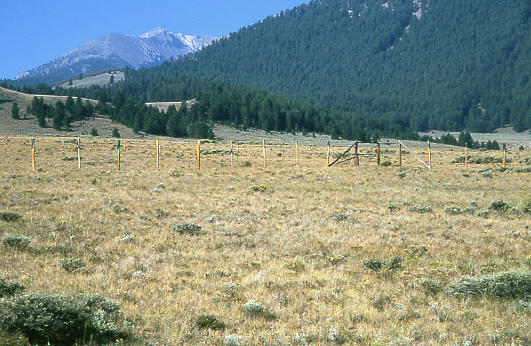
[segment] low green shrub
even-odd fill
[[[196,235],[200,233],[202,229],[202,227],[201,226],[194,223],[183,223],[176,225],[172,228],[176,231],[181,234],[185,234]]]
[[[423,213],[430,213],[433,211],[431,207],[429,206],[420,205],[416,205],[411,207],[410,208],[409,206],[408,211],[412,212]]]
[[[60,267],[65,270],[69,272],[74,272],[86,266],[86,264],[83,260],[76,258],[68,258],[60,260]]]
[[[266,320],[273,320],[277,318],[274,314],[269,311],[261,304],[257,302],[253,301],[249,301],[242,306],[243,311],[252,317],[260,317],[265,319]]]
[[[19,213],[11,211],[0,211],[0,220],[7,221],[5,222],[10,222],[17,221],[22,218],[22,215]]]
[[[512,271],[492,275],[477,277],[479,278],[464,277],[457,279],[449,285],[449,293],[459,295],[484,295],[507,299],[524,298],[531,295],[531,271]]]
[[[374,271],[378,271],[382,269],[384,264],[383,261],[376,259],[368,259],[363,261],[363,264],[365,267]]]
[[[264,312],[264,308],[262,304],[252,301],[245,303],[242,307],[245,312],[252,316],[257,316],[263,313]]]
[[[441,281],[428,278],[423,278],[419,280],[419,283],[423,290],[426,295],[432,295],[434,296],[438,294],[442,290],[442,286]]]
[[[21,334],[27,337],[30,345],[47,345],[68,346],[84,344],[90,340],[99,344],[112,342],[122,339],[128,339],[130,335],[127,326],[120,313],[120,305],[99,295],[63,295],[29,294],[0,300],[0,330],[12,334]]]
[[[531,213],[531,195],[522,200],[521,205],[521,211],[524,213]]]
[[[256,185],[250,186],[250,188],[252,191],[259,192],[265,192],[269,189],[268,188],[265,184],[260,184],[262,185]]]
[[[461,214],[463,212],[460,207],[456,206],[449,206],[445,208],[445,212],[449,214],[456,215]]]
[[[15,282],[8,283],[4,278],[0,278],[0,298],[10,297],[15,295],[21,293],[25,288],[21,283]]]
[[[215,316],[213,315],[199,315],[195,320],[195,324],[198,328],[202,329],[223,330],[226,328],[226,325]]]
[[[8,235],[5,235],[2,239],[1,241],[4,246],[10,247],[14,249],[23,250],[27,248],[31,242],[31,239],[24,237]]]
[[[514,166],[516,167],[512,167],[510,170],[511,173],[531,173],[531,166],[526,167],[524,166]]]
[[[493,202],[492,200],[489,206],[489,209],[497,211],[505,211],[509,209],[509,205],[503,201],[501,200],[494,200]]]
[[[376,259],[367,259],[362,262],[365,267],[374,271],[379,271],[383,269],[393,270],[402,268],[402,257],[400,256],[395,256],[390,259],[390,260],[386,262],[382,260]]]

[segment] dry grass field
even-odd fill
[[[453,282],[463,277],[479,278],[506,272],[530,273],[531,269],[531,173],[512,170],[531,155],[529,151],[509,151],[508,171],[499,164],[476,164],[450,163],[463,152],[456,150],[434,150],[432,171],[427,169],[409,154],[403,153],[403,166],[397,166],[397,148],[385,147],[382,159],[394,163],[388,167],[377,166],[373,148],[363,147],[360,166],[349,163],[325,168],[326,147],[300,146],[298,168],[294,144],[269,144],[264,166],[261,143],[239,142],[239,157],[232,160],[227,142],[202,143],[201,171],[196,169],[196,142],[161,142],[160,169],[156,166],[156,149],[154,141],[129,140],[121,151],[121,171],[117,169],[116,140],[82,140],[81,166],[78,170],[77,144],[68,139],[63,150],[60,138],[36,138],[36,171],[32,170],[29,138],[11,138],[0,143],[0,210],[20,213],[21,220],[0,221],[0,237],[21,236],[32,240],[24,250],[0,244],[0,270],[4,279],[25,285],[26,291],[53,294],[98,293],[123,305],[121,311],[130,324],[135,338],[128,341],[116,340],[116,344],[151,345],[531,345],[531,299],[518,295],[507,297],[484,294],[475,295],[450,291]],[[26,338],[0,333],[0,344],[28,345]],[[197,319],[202,315],[216,316],[219,328],[202,328]],[[67,271],[60,261],[71,257],[85,266]],[[346,148],[333,147],[333,157]],[[417,153],[425,160],[426,150]]]

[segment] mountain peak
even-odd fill
[[[148,38],[161,35],[165,35],[172,34],[166,28],[160,27],[158,27],[154,29],[143,34],[138,37],[143,38]]]
[[[157,65],[167,60],[198,51],[203,47],[211,43],[218,38],[206,36],[187,36],[180,34],[175,35],[165,28],[159,27],[139,36],[132,36],[116,33],[112,33],[105,36],[96,38],[79,47],[75,48],[69,52],[62,55],[55,60],[19,75],[16,79],[39,77],[44,78],[47,82],[52,83],[72,77],[81,73],[87,73],[110,68],[121,68],[127,66],[135,68],[152,66]]]

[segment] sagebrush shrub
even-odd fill
[[[378,271],[382,269],[384,264],[383,261],[376,259],[368,259],[363,261],[364,266],[371,270]]]
[[[10,297],[22,292],[25,288],[21,283],[15,282],[8,283],[4,278],[0,278],[0,298],[9,297]]]
[[[422,278],[422,279],[418,281],[423,290],[426,295],[436,295],[441,291],[442,287],[441,281],[427,278]]]
[[[83,260],[76,258],[69,258],[65,259],[60,260],[60,267],[65,270],[69,272],[73,272],[78,270],[86,266],[86,264]]]
[[[505,211],[509,209],[509,205],[503,201],[501,200],[494,200],[493,202],[492,200],[489,206],[489,209],[497,211]]]
[[[5,235],[2,239],[2,244],[5,246],[20,250],[23,250],[27,248],[31,242],[31,239],[24,237],[19,236]]]
[[[264,312],[264,308],[262,304],[253,301],[249,301],[251,302],[248,302],[242,306],[244,311],[248,313],[248,314],[252,316],[256,316],[261,314]]]
[[[194,235],[198,234],[201,232],[202,228],[201,226],[194,223],[183,223],[174,226],[173,229],[179,233],[183,234],[187,234]]]
[[[531,295],[531,271],[512,271],[492,275],[477,277],[479,278],[464,277],[457,279],[449,285],[449,291],[451,294],[474,295],[484,295],[507,299],[524,298]]]
[[[431,207],[430,206],[416,205],[411,207],[410,208],[409,206],[408,211],[412,212],[423,213],[430,213],[433,211]]]
[[[99,295],[63,295],[29,294],[0,300],[0,330],[10,333],[17,333],[25,335],[31,345],[49,345],[68,346],[85,343],[91,340],[97,343],[106,343],[121,339],[127,339],[130,335],[119,311],[122,306]]]
[[[0,211],[0,220],[2,220],[8,222],[17,221],[22,218],[22,215],[16,212],[10,211]]]
[[[223,330],[226,328],[226,325],[215,316],[213,315],[200,315],[195,319],[195,323],[198,328],[202,329]]]
[[[531,196],[527,196],[522,202],[522,212],[527,213],[531,213]]]
[[[457,206],[449,206],[445,208],[445,211],[446,213],[454,215],[461,214],[462,212],[461,208]]]

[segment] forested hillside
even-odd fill
[[[450,1],[428,0],[323,0],[314,1],[242,29],[217,43],[182,60],[167,63],[149,73],[168,73],[183,72],[204,75],[247,85],[340,110],[363,113],[417,130],[432,129],[486,131],[510,123],[518,130],[531,129],[531,0],[470,0]]]
[[[378,140],[382,136],[405,139],[418,139],[419,135],[399,125],[381,119],[376,120],[362,114],[332,110],[306,102],[284,97],[252,87],[232,85],[228,82],[186,74],[155,72],[149,69],[134,70],[125,68],[125,81],[104,87],[94,85],[88,88],[52,88],[44,83],[33,87],[27,86],[19,90],[30,94],[50,94],[83,97],[98,100],[96,111],[131,128],[136,132],[142,131],[150,134],[202,138],[212,137],[211,124],[218,123],[244,129],[257,128],[269,131],[296,132],[317,132],[347,139],[353,139],[366,142]],[[175,108],[171,107],[165,112],[146,105],[146,101],[187,101],[188,107]],[[51,120],[55,114],[53,110],[46,115]],[[46,126],[46,120],[43,116],[42,126]],[[35,107],[31,113],[38,115]],[[1,86],[8,87],[5,82]]]

